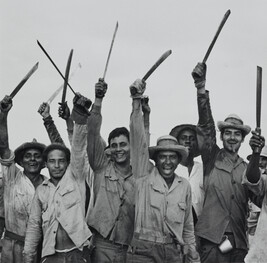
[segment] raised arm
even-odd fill
[[[150,114],[151,110],[149,104],[149,98],[148,96],[144,96],[143,98],[142,96],[141,102],[143,114],[144,127],[145,129],[146,136],[148,147],[150,144]]]
[[[3,100],[0,103],[0,157],[3,159],[7,159],[10,157],[11,153],[11,151],[9,147],[8,133],[7,120],[8,113],[9,111],[12,107],[12,98],[9,96],[5,96]]]
[[[70,145],[72,145],[72,139],[73,135],[74,123],[70,115],[70,110],[67,104],[67,102],[65,102],[63,107],[62,103],[58,103],[60,104],[58,111],[58,113],[59,117],[65,120],[67,128],[68,137]]]
[[[130,119],[130,137],[131,163],[132,167],[133,175],[137,178],[141,177],[145,175],[148,169],[149,163],[149,159],[148,144],[144,124],[141,100],[143,92],[144,94],[146,83],[138,78],[130,87],[130,89],[132,100],[132,111]]]
[[[38,110],[38,111],[43,118],[44,125],[48,134],[51,143],[59,143],[64,144],[64,142],[58,131],[56,126],[55,125],[51,115],[50,114],[50,107],[48,103],[45,102],[41,104]]]
[[[108,162],[107,158],[104,151],[105,149],[105,145],[101,136],[100,132],[102,121],[102,117],[101,112],[102,102],[107,90],[107,84],[100,78],[97,84],[96,82],[95,89],[95,100],[91,112],[90,110],[90,115],[87,120],[87,151],[90,167],[95,171],[100,169],[105,166]]]
[[[194,69],[192,73],[195,85],[197,89],[197,96],[198,110],[199,120],[197,126],[197,132],[198,142],[199,148],[201,152],[203,163],[210,160],[210,156],[214,156],[219,149],[216,143],[216,131],[214,121],[212,115],[210,104],[209,96],[209,92],[205,89],[206,77],[206,71],[207,69],[205,63],[198,63]]]

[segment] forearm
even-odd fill
[[[133,173],[135,177],[140,177],[144,175],[144,173],[147,169],[149,163],[149,159],[148,144],[145,131],[143,119],[141,107],[141,100],[139,99],[133,99],[132,106],[132,111],[130,119],[130,138],[131,158],[131,162]]]
[[[150,145],[150,113],[144,113],[143,117],[144,125],[146,136],[146,138],[148,146]]]
[[[246,176],[249,182],[252,183],[256,183],[260,180],[261,174],[259,167],[259,165],[260,153],[253,153],[251,156],[246,172]]]
[[[0,155],[2,159],[7,159],[10,157],[10,153],[8,137],[7,119],[7,113],[4,113],[0,111]]]
[[[90,113],[90,115],[87,120],[87,152],[88,158],[90,165],[94,171],[95,171],[103,167],[107,161],[106,155],[105,155],[104,151],[104,147],[103,140],[100,134],[101,124],[102,124],[101,107],[102,106],[97,103],[95,104],[94,104]]]
[[[64,142],[59,133],[56,126],[55,125],[53,120],[51,116],[49,114],[49,116],[43,119],[46,130],[50,139],[51,143],[59,143],[64,144]]]

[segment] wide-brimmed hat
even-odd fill
[[[25,150],[32,149],[37,149],[41,151],[41,155],[46,147],[47,146],[41,143],[37,142],[38,141],[34,138],[32,142],[28,142],[24,143],[21,145],[14,151],[15,155],[15,162],[19,164],[22,158],[25,151]]]
[[[177,139],[177,141],[180,134],[183,130],[192,130],[195,134],[197,140],[197,138],[196,125],[190,124],[181,124],[176,126],[171,130],[170,135],[171,135]],[[200,152],[198,147],[198,143],[197,142],[197,146],[194,152],[194,157],[196,157],[200,155]]]
[[[267,159],[267,145],[265,145],[262,149],[260,155],[262,157],[266,157]],[[251,157],[251,154],[247,156],[247,160],[249,161]]]
[[[242,120],[238,115],[234,114],[230,114],[224,121],[219,121],[218,120],[217,125],[220,131],[224,130],[226,128],[232,128],[237,129],[242,131],[245,137],[251,130],[251,127],[247,125],[244,125]]]
[[[182,158],[183,159],[180,161],[184,161],[187,159],[188,155],[188,149],[185,147],[178,144],[178,142],[176,138],[170,135],[164,135],[166,136],[162,136],[157,139],[157,144],[158,145],[149,147],[149,152],[150,158],[154,160],[155,158],[155,154],[160,151],[173,151],[179,154]]]

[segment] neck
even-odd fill
[[[121,163],[117,163],[115,162],[114,164],[116,168],[121,174],[126,176],[127,175],[131,172],[131,169],[130,162]]]
[[[43,180],[41,180],[42,178],[40,174],[41,173],[29,173],[24,170],[24,174],[27,176],[34,186],[35,188],[40,184],[38,183]]]
[[[171,177],[165,178],[164,179],[168,187],[169,188],[170,188],[174,180],[174,173]]]
[[[236,162],[238,158],[238,152],[234,152],[226,151],[225,152],[227,156],[232,162]]]
[[[57,186],[60,180],[56,179],[52,177],[51,176],[50,181],[56,186]]]

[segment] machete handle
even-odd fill
[[[261,135],[261,128],[260,127],[256,127],[255,131],[257,135]],[[256,153],[261,153],[261,148],[257,147],[256,146],[253,152]]]

